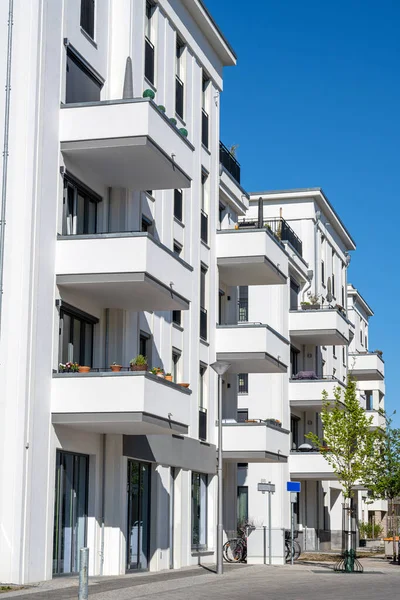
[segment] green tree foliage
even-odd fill
[[[374,459],[372,464],[372,468],[367,475],[366,483],[370,492],[370,496],[371,500],[380,499],[385,499],[392,500],[400,495],[400,429],[392,428],[392,420],[385,415],[382,411],[381,414],[385,419],[386,427],[378,432],[379,436],[377,443],[377,450],[374,455]]]

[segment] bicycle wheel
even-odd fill
[[[240,538],[236,538],[227,541],[224,546],[224,555],[228,563],[229,562],[241,562],[243,555],[243,540]]]
[[[293,557],[295,561],[300,557],[301,551],[301,547],[299,543],[295,540],[294,541],[294,555]]]
[[[286,539],[285,544],[285,561],[288,562],[289,562],[291,554],[291,548],[290,544]]]

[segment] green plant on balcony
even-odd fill
[[[164,372],[164,370],[160,367],[153,367],[150,371],[152,374],[157,376],[163,378],[165,377]]]
[[[176,119],[173,117],[172,117],[168,120],[170,121],[172,125],[176,126],[177,124],[177,119]]]
[[[146,371],[148,370],[147,357],[144,356],[140,354],[130,361],[130,367],[131,371]]]
[[[166,110],[165,106],[161,105],[158,105],[158,107],[159,111],[165,113],[166,111]]]
[[[155,96],[155,95],[154,91],[150,89],[145,89],[143,93],[143,98],[149,98],[153,100],[154,100]]]
[[[64,373],[71,372],[79,372],[79,367],[78,363],[68,362],[64,363],[60,363],[59,366],[59,371]]]
[[[178,132],[179,131],[180,132],[182,136],[186,138],[187,136],[188,138],[188,133],[187,129],[183,128],[179,128]]]
[[[166,373],[165,374],[165,379],[168,381],[172,382],[172,373],[168,373],[170,372]]]

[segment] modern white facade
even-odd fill
[[[285,483],[292,478],[303,483],[296,514],[305,549],[324,548],[341,528],[340,491],[323,456],[299,451],[308,430],[319,431],[323,389],[332,399],[335,387],[344,384],[349,368],[353,369],[363,398],[372,389],[372,401],[366,407],[376,419],[385,393],[380,355],[367,353],[368,306],[347,282],[348,254],[356,245],[320,188],[249,195],[240,185],[240,164],[219,139],[219,104],[224,66],[233,66],[237,59],[201,0],[96,0],[33,0],[28,4],[15,0],[0,7],[0,80],[8,84],[0,97],[0,136],[8,138],[8,161],[2,163],[3,186],[0,249],[5,243],[0,275],[0,582],[26,583],[77,572],[80,547],[89,546],[91,575],[113,575],[142,569],[159,570],[216,561],[216,457],[217,379],[210,365],[216,360],[228,361],[231,367],[223,378],[224,530],[228,537],[246,517],[257,527],[249,539],[249,562],[265,562],[266,497],[256,490],[259,480],[274,482],[272,556],[275,565],[284,562],[284,529],[289,528],[290,505]],[[137,355],[147,356],[148,368],[157,367],[171,374],[172,381],[128,367]],[[60,365],[70,362],[91,368],[89,372],[65,372]],[[362,328],[364,340],[363,350],[355,342]]]

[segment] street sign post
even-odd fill
[[[269,565],[273,564],[272,563],[272,521],[271,500],[271,496],[275,491],[275,485],[270,482],[266,482],[264,480],[258,483],[257,489],[264,494],[267,493],[268,495],[268,529],[269,551]]]
[[[301,490],[301,482],[289,481],[287,484],[287,490],[290,494],[291,510],[291,564],[294,565],[294,505],[297,501],[297,495]]]

